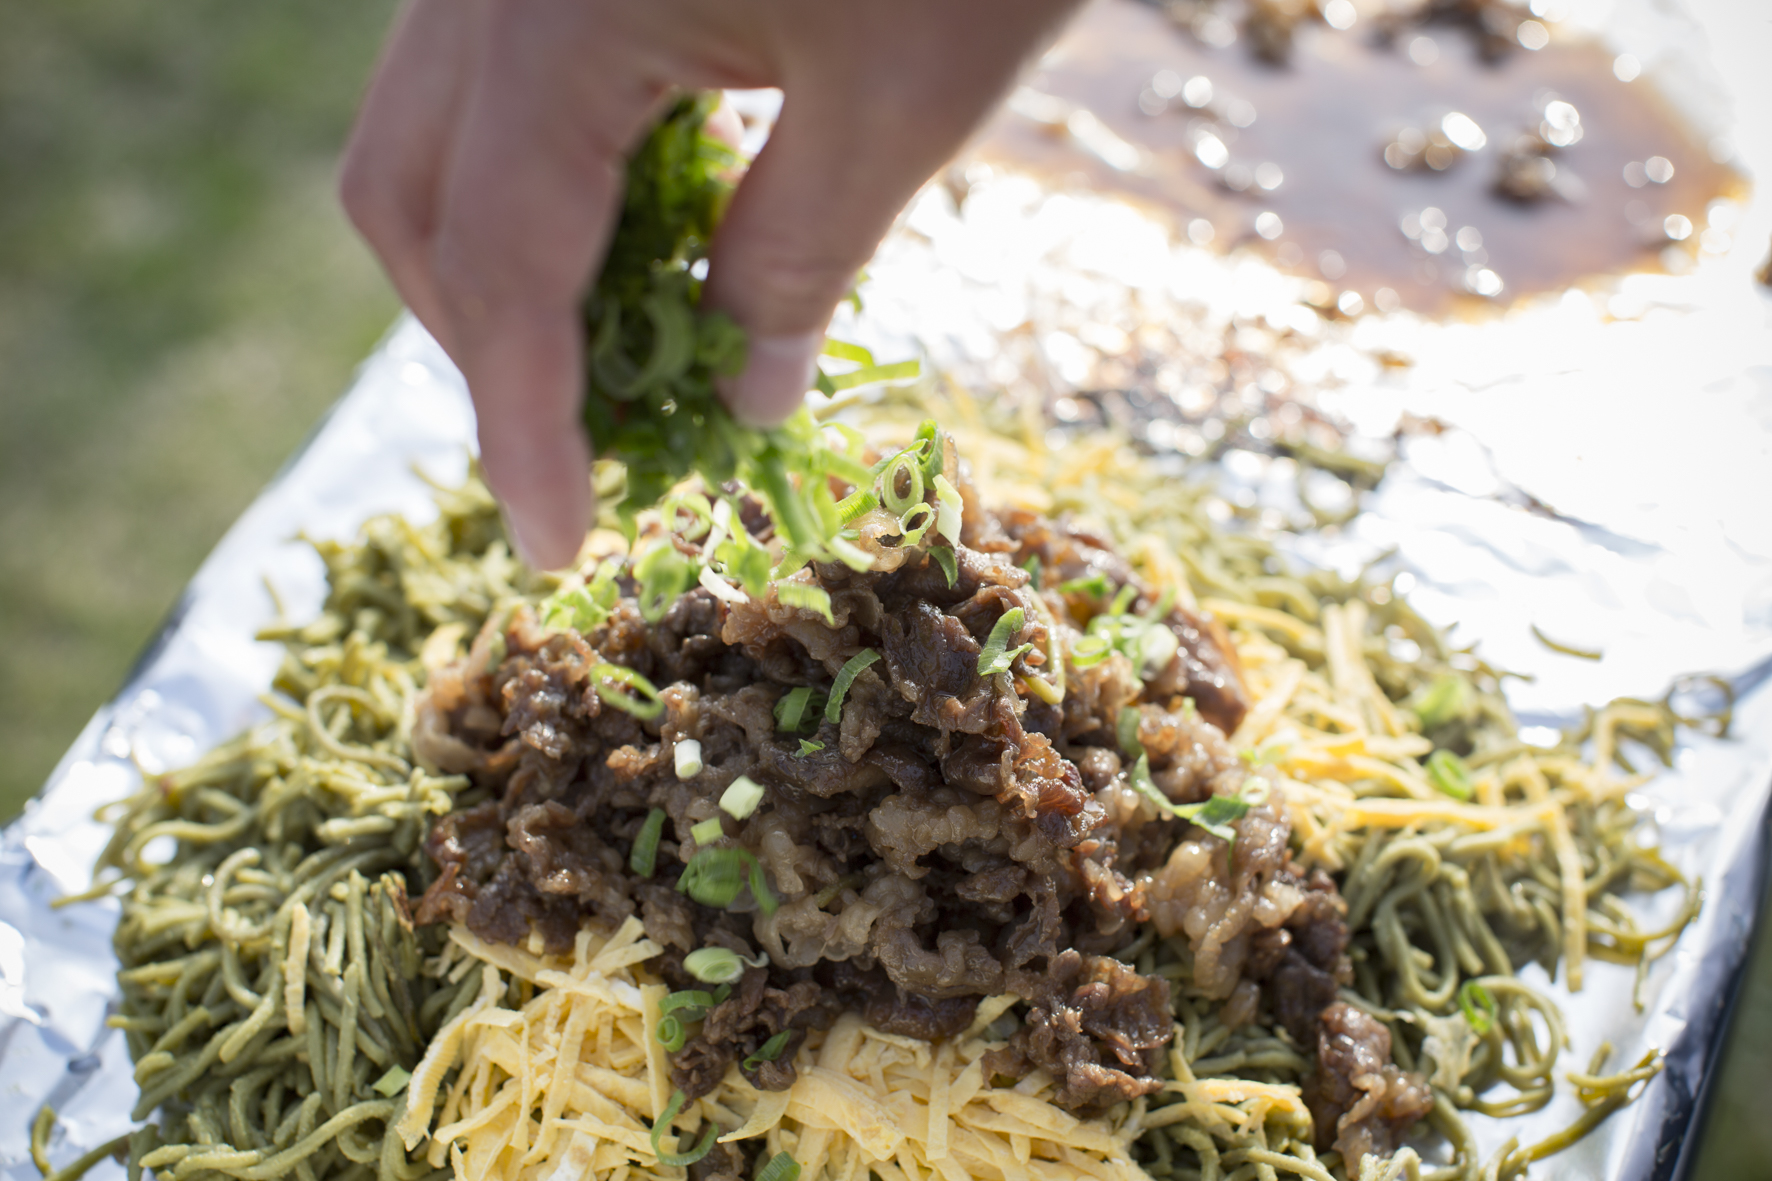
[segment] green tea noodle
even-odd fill
[[[502,538],[494,506],[480,484],[439,495],[441,515],[425,527],[391,516],[371,521],[356,544],[320,543],[332,587],[320,618],[302,626],[276,625],[263,634],[288,645],[269,721],[213,750],[189,768],[150,778],[141,792],[108,810],[117,829],[99,864],[121,872],[92,893],[129,883],[115,937],[122,1002],[110,1023],[125,1032],[141,1092],[131,1118],[149,1123],[128,1139],[130,1177],[261,1180],[288,1177],[415,1181],[434,1172],[385,1131],[404,1109],[404,1081],[438,1028],[473,998],[479,979],[450,983],[425,972],[427,942],[411,925],[406,897],[427,884],[421,850],[430,819],[452,809],[469,787],[466,778],[433,775],[411,763],[410,727],[426,664],[453,657],[449,638],[477,629],[490,610],[528,590]],[[42,1168],[54,1114],[44,1110],[33,1142]],[[100,1151],[55,1175],[74,1177],[104,1156]]]

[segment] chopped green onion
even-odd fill
[[[900,519],[900,526],[902,533],[901,544],[905,546],[914,546],[920,544],[934,521],[935,511],[925,502],[920,501],[911,506]]]
[[[1121,710],[1118,727],[1120,744],[1130,754],[1136,748],[1138,758],[1128,773],[1128,784],[1143,797],[1153,803],[1159,811],[1172,817],[1189,821],[1225,842],[1234,851],[1236,833],[1229,824],[1246,815],[1253,804],[1266,801],[1266,786],[1263,782],[1260,800],[1238,796],[1213,795],[1204,801],[1189,805],[1175,805],[1155,784],[1150,771],[1149,756],[1137,739],[1137,711],[1131,706]]]
[[[869,491],[862,488],[837,503],[839,515],[843,525],[849,525],[859,518],[879,507],[879,500]]]
[[[694,989],[677,991],[668,994],[660,1000],[659,1010],[662,1015],[681,1013],[684,1019],[690,1021],[700,1021],[709,1010],[730,997],[730,986],[723,985],[712,993]]]
[[[748,598],[746,592],[731,586],[712,565],[702,567],[697,579],[698,583],[716,598],[731,604],[746,602]]]
[[[846,531],[847,536],[841,534],[827,540],[827,548],[831,555],[851,569],[859,572],[871,569],[874,563],[873,557],[853,544],[854,531]],[[826,613],[829,622],[830,616],[827,608]]]
[[[922,421],[919,425],[916,437],[919,445],[926,445],[923,462],[923,471],[926,481],[931,482],[944,470],[946,453],[945,436],[934,419],[930,418]]]
[[[814,690],[810,687],[803,686],[792,689],[777,700],[773,710],[778,729],[784,732],[792,733],[803,729]]]
[[[782,1030],[771,1037],[753,1054],[746,1057],[741,1064],[743,1071],[754,1071],[764,1062],[771,1062],[777,1060],[791,1038],[793,1030]]]
[[[1461,987],[1459,993],[1459,1005],[1472,1030],[1479,1035],[1486,1035],[1492,1029],[1496,1006],[1492,996],[1478,980],[1468,980]]]
[[[800,739],[800,749],[795,757],[802,758],[824,749],[824,744],[819,741]]]
[[[1178,597],[1178,592],[1174,586],[1164,588],[1156,602],[1142,615],[1145,619],[1155,622],[1165,619],[1173,607]]]
[[[1091,575],[1068,580],[1061,584],[1058,589],[1062,595],[1087,595],[1098,599],[1107,596],[1109,585],[1105,575],[1099,571]]]
[[[1236,834],[1229,826],[1231,822],[1241,818],[1247,814],[1251,806],[1250,802],[1238,796],[1213,795],[1201,803],[1178,807],[1175,812],[1182,818],[1190,820],[1198,826],[1234,846]]]
[[[1172,629],[1160,621],[1141,623],[1137,633],[1135,666],[1142,677],[1167,667],[1179,649],[1180,641]]]
[[[834,626],[830,597],[826,589],[807,583],[782,582],[775,585],[778,600],[785,605],[811,610],[823,616],[828,625]]]
[[[1116,736],[1122,752],[1129,756],[1145,754],[1139,735],[1139,729],[1142,718],[1141,712],[1134,706],[1125,706],[1120,710],[1116,724]]]
[[[1139,794],[1152,801],[1161,812],[1173,814],[1175,806],[1154,783],[1149,767],[1149,754],[1140,750],[1138,757],[1128,774],[1128,782]]]
[[[665,710],[657,689],[641,674],[624,666],[604,662],[594,665],[590,671],[590,678],[600,699],[607,704],[644,720],[654,719]]]
[[[1434,751],[1427,761],[1426,769],[1429,780],[1439,791],[1458,800],[1467,801],[1474,797],[1474,789],[1467,766],[1463,760],[1450,750],[1440,749]]]
[[[678,880],[677,889],[703,905],[722,908],[731,906],[748,883],[760,911],[767,917],[777,909],[777,901],[769,888],[761,867],[754,855],[743,849],[726,847],[703,849],[693,857]]]
[[[1113,616],[1124,615],[1135,601],[1137,594],[1136,588],[1128,584],[1120,588],[1106,614]]]
[[[951,482],[943,475],[936,475],[933,480],[937,495],[938,504],[936,532],[948,540],[952,546],[958,547],[961,543],[961,534],[963,503],[960,495]]]
[[[879,493],[881,506],[894,517],[902,517],[912,506],[923,502],[925,494],[924,478],[915,448],[906,448],[891,459],[880,478]],[[901,480],[906,484],[905,490],[901,494],[899,486]]]
[[[662,1015],[655,1030],[656,1040],[669,1052],[674,1053],[682,1049],[688,1040],[688,1033],[682,1019],[673,1014]]]
[[[754,813],[766,794],[763,786],[741,774],[724,791],[719,801],[719,808],[737,820],[744,820]]]
[[[1414,694],[1409,704],[1417,716],[1423,729],[1430,730],[1467,712],[1470,704],[1471,688],[1466,678],[1455,672],[1446,672],[1437,677],[1423,689]]]
[[[396,1064],[388,1069],[373,1086],[374,1090],[384,1097],[391,1097],[405,1087],[410,1079],[410,1072]]]
[[[568,590],[559,590],[541,603],[540,612],[544,628],[567,627],[580,632],[588,632],[606,621],[619,597],[619,588],[615,582],[621,563],[614,557],[603,561],[589,584]]]
[[[652,1126],[650,1139],[652,1150],[660,1165],[672,1168],[686,1167],[703,1159],[712,1149],[720,1130],[718,1125],[710,1121],[706,1133],[694,1149],[687,1153],[665,1153],[661,1147],[661,1137],[679,1115],[686,1101],[685,1093],[678,1088],[672,1095],[665,1109]]]
[[[863,366],[871,366],[876,363],[871,351],[862,346],[833,338],[827,337],[821,348],[822,355],[829,356],[837,359],[851,361]]]
[[[1031,554],[1025,563],[1020,564],[1022,569],[1029,574],[1029,586],[1037,593],[1041,590],[1042,563],[1038,554]]]
[[[765,953],[754,960],[722,947],[705,947],[685,955],[683,963],[685,970],[692,976],[707,983],[720,985],[731,984],[739,979],[747,966],[758,968],[766,967],[770,961]]]
[[[1007,650],[1008,641],[1019,633],[1024,624],[1025,614],[1023,608],[1016,607],[1004,612],[994,624],[977,662],[977,672],[980,677],[991,677],[1009,670],[1015,659],[1032,648],[1032,643],[1024,644],[1012,651]]]
[[[633,567],[633,575],[640,584],[638,602],[642,616],[649,623],[656,623],[676,599],[696,581],[695,564],[677,550],[668,539],[653,546]]]
[[[710,845],[724,837],[723,824],[719,817],[711,817],[691,826],[691,836],[696,844],[704,847]]]
[[[789,1153],[783,1151],[774,1155],[756,1175],[755,1181],[799,1181],[801,1174],[801,1167]]]
[[[929,550],[930,555],[942,569],[945,575],[947,584],[950,589],[956,585],[958,576],[956,555],[952,549],[941,547],[934,547]]]
[[[1079,668],[1091,667],[1102,662],[1113,650],[1112,644],[1104,637],[1097,635],[1082,636],[1072,645],[1070,656],[1071,662]]]
[[[751,597],[760,597],[766,589],[770,575],[770,555],[768,550],[751,539],[740,523],[734,521],[733,536],[715,548],[715,557],[722,565],[727,575],[737,579]]]
[[[675,745],[673,754],[675,775],[681,781],[692,779],[703,770],[702,746],[698,739],[679,739]]]
[[[841,707],[848,691],[859,674],[880,659],[880,654],[872,648],[864,648],[846,662],[835,678],[824,713],[825,721],[838,726],[841,720]]]
[[[695,541],[707,536],[714,525],[714,520],[712,507],[706,497],[697,492],[690,491],[674,495],[666,499],[660,507],[662,522],[668,531],[676,533],[687,541]],[[691,519],[686,529],[677,525],[678,513],[684,513]]]
[[[829,392],[833,393],[867,384],[914,379],[921,374],[920,361],[914,359],[890,364],[866,366],[845,374],[835,375],[820,375],[823,380],[820,384],[829,386]]]
[[[656,856],[664,825],[668,817],[662,808],[654,808],[649,813],[640,830],[629,859],[630,868],[638,877],[650,879],[656,869]]]

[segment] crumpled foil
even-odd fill
[[[1658,1180],[1683,1175],[1762,892],[1772,760],[1772,303],[1749,276],[1772,232],[1768,197],[1729,210],[1737,247],[1703,256],[1687,275],[1635,275],[1481,323],[1432,323],[1407,316],[1325,319],[1300,303],[1300,284],[1255,260],[1217,257],[1174,242],[1141,214],[1101,197],[1048,191],[1019,177],[981,173],[924,191],[870,267],[863,314],[843,313],[832,331],[892,359],[917,353],[973,390],[1002,389],[1043,409],[1056,447],[1073,424],[1115,423],[1176,464],[1209,456],[1221,508],[1305,560],[1351,572],[1382,558],[1421,611],[1495,664],[1533,677],[1508,683],[1529,742],[1618,695],[1703,694],[1696,672],[1728,677],[1739,696],[1728,740],[1685,734],[1673,767],[1636,793],[1667,858],[1706,883],[1703,912],[1648,976],[1641,1012],[1631,1005],[1631,970],[1595,962],[1578,997],[1530,966],[1521,975],[1562,1003],[1571,1041],[1558,1070],[1578,1067],[1606,1040],[1614,1067],[1659,1047],[1668,1065],[1636,1102],[1533,1175]],[[0,839],[0,1178],[34,1178],[27,1129],[45,1102],[59,1112],[49,1154],[58,1165],[128,1129],[136,1092],[122,1035],[104,1024],[115,997],[115,900],[51,909],[55,897],[85,889],[109,832],[94,811],[256,721],[281,651],[252,637],[276,612],[270,586],[292,618],[312,616],[324,597],[323,565],[301,538],[349,538],[367,516],[394,510],[422,520],[436,512],[424,480],[459,481],[473,444],[473,414],[460,376],[418,324],[403,320],[366,364],[352,389],[210,556],[116,698],[98,711],[25,813]],[[1349,494],[1330,476],[1301,469],[1282,442],[1298,430],[1392,465],[1349,524],[1303,535],[1288,530],[1304,508]],[[1527,1144],[1567,1125],[1581,1110],[1567,1083],[1545,1110],[1506,1122],[1472,1118],[1486,1156],[1514,1137]],[[1562,642],[1604,650],[1597,662],[1556,654],[1531,637],[1533,624]],[[1739,70],[1727,78],[1750,114],[1767,81]],[[1634,901],[1649,926],[1675,911],[1678,891]],[[1740,142],[1742,164],[1772,167],[1771,138]],[[121,1167],[105,1161],[91,1176],[121,1177]]]

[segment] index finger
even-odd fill
[[[586,61],[586,22],[597,6],[517,0],[487,5],[479,73],[469,94],[445,180],[432,261],[439,301],[475,404],[485,473],[528,560],[540,567],[558,567],[573,560],[582,542],[590,516],[589,449],[578,417],[583,387],[581,302],[619,211],[624,151],[663,92],[627,65]]]

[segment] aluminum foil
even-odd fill
[[[957,205],[950,185],[921,195],[871,266],[863,314],[843,313],[834,332],[873,346],[885,360],[918,353],[974,390],[1005,389],[1047,407],[1059,447],[1068,424],[1106,415],[1176,462],[1209,452],[1224,515],[1239,515],[1305,560],[1351,571],[1385,555],[1418,608],[1496,664],[1531,676],[1508,689],[1531,741],[1617,695],[1656,696],[1697,671],[1729,677],[1740,695],[1729,740],[1687,736],[1671,768],[1637,793],[1669,859],[1705,881],[1705,907],[1673,951],[1652,968],[1638,1012],[1628,970],[1595,962],[1578,998],[1531,967],[1523,974],[1564,1004],[1573,1066],[1610,1040],[1616,1065],[1659,1047],[1668,1066],[1635,1103],[1534,1175],[1658,1179],[1681,1175],[1761,896],[1772,773],[1772,391],[1772,303],[1749,277],[1772,233],[1772,204],[1764,195],[1729,211],[1736,247],[1703,255],[1687,275],[1637,275],[1477,324],[1431,323],[1404,315],[1326,320],[1300,303],[1300,284],[1254,259],[1222,258],[1175,241],[1127,206],[995,173],[976,177]],[[349,537],[367,516],[395,510],[421,520],[435,512],[423,479],[460,480],[473,444],[473,415],[460,376],[416,322],[402,320],[361,371],[353,388],[211,555],[117,697],[95,715],[26,812],[0,839],[0,1178],[34,1178],[27,1128],[44,1102],[59,1112],[50,1155],[60,1164],[126,1130],[136,1093],[122,1036],[104,1025],[115,996],[114,901],[50,909],[56,896],[84,889],[108,832],[94,810],[135,790],[141,775],[179,766],[257,719],[280,651],[252,637],[275,613],[270,585],[292,618],[313,615],[323,599],[323,566],[300,537]],[[1273,441],[1301,421],[1333,433],[1339,446],[1395,461],[1348,526],[1303,536],[1288,531],[1311,479]],[[1736,159],[1751,171],[1772,167],[1762,58],[1721,37],[1720,72],[1693,71],[1687,49],[1672,66],[1737,99]],[[1528,1143],[1567,1124],[1580,1110],[1568,1086],[1546,1110],[1508,1122],[1476,1120],[1486,1154],[1515,1136]],[[1559,640],[1604,651],[1597,662],[1556,655],[1532,638],[1532,625]],[[1638,903],[1651,923],[1678,905],[1673,891]],[[1752,17],[1711,11],[1712,33]],[[107,1161],[92,1176],[121,1177]]]

